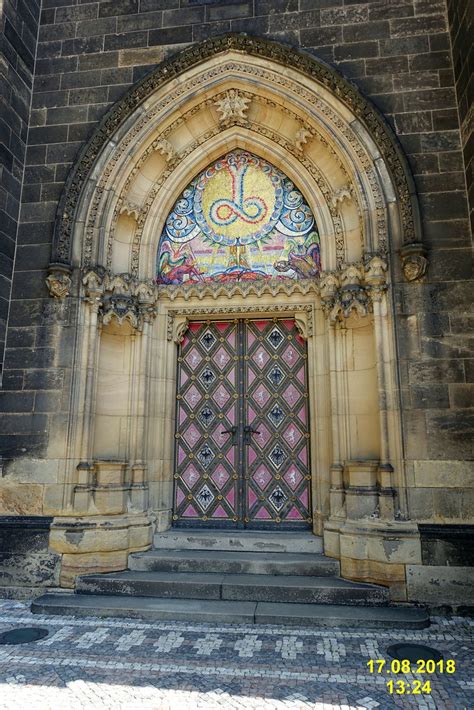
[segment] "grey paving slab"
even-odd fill
[[[78,616],[86,616],[92,614],[103,617],[108,616],[127,617],[157,620],[162,619],[204,621],[235,623],[253,623],[256,603],[250,602],[215,601],[188,599],[165,599],[157,598],[77,594],[73,595],[47,594],[36,599],[32,602],[31,609],[33,613],[62,614],[70,614]]]
[[[275,552],[283,552],[322,553],[323,549],[322,538],[314,535],[310,532],[240,531],[219,531],[175,529],[154,534],[154,547],[168,549],[185,549],[233,551]]]
[[[244,552],[214,551],[211,556],[207,551],[199,550],[182,551],[178,550],[154,550],[144,553],[135,553],[129,556],[129,568],[135,570],[182,572],[207,572],[237,574],[241,573],[279,575],[312,575],[330,576],[338,574],[339,570],[338,562],[318,554],[278,553],[260,552]]]
[[[423,609],[396,607],[380,607],[350,606],[323,604],[293,604],[258,602],[255,616],[256,624],[294,624],[314,626],[350,626],[354,628],[424,628],[429,626],[430,621],[428,613]]]

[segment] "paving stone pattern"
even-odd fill
[[[32,616],[25,602],[0,600],[0,632],[16,627],[33,626],[47,627],[51,635],[42,641],[18,646],[0,646],[0,709],[7,710],[21,708],[79,710],[91,708],[151,710],[257,708],[356,710],[391,707],[466,710],[471,707],[474,682],[472,675],[472,620],[459,618],[435,618],[431,628],[417,632],[329,630],[312,630],[274,626],[263,629],[242,625],[139,622],[135,620]],[[366,664],[368,659],[388,658],[386,651],[388,645],[405,640],[432,645],[457,663],[455,675],[431,675],[432,695],[390,697],[385,687],[386,677],[369,675]],[[398,677],[413,681],[415,675]]]

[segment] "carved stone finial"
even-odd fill
[[[307,143],[308,139],[311,135],[311,131],[302,126],[298,130],[295,135],[294,142],[295,147],[298,152],[302,152],[303,148],[303,145]]]
[[[154,145],[155,149],[163,155],[167,161],[167,162],[171,162],[175,160],[177,156],[176,152],[174,148],[170,142],[164,138],[160,138]]]
[[[407,281],[412,282],[420,280],[425,274],[428,266],[427,251],[421,242],[413,242],[403,246],[400,251],[403,272]]]
[[[217,110],[220,114],[220,122],[225,124],[237,120],[237,119],[246,120],[246,114],[250,103],[250,99],[235,89],[230,89],[225,93],[224,97],[214,102]]]
[[[72,282],[69,274],[70,272],[69,268],[60,264],[52,264],[49,268],[49,273],[46,282],[50,295],[55,298],[60,299],[66,298],[70,293]]]

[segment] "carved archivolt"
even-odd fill
[[[400,209],[404,239],[409,243],[417,240],[412,202],[415,198],[408,184],[409,173],[406,161],[401,155],[388,127],[374,108],[346,81],[335,71],[311,57],[279,44],[240,35],[231,35],[190,47],[163,64],[136,86],[106,116],[86,147],[68,181],[58,209],[53,256],[55,262],[70,263],[71,241],[77,206],[80,202],[83,189],[101,152],[122,125],[144,101],[169,81],[193,67],[221,53],[235,51],[250,57],[259,57],[287,67],[313,80],[323,86],[349,109],[365,127],[374,140],[395,183]],[[356,142],[353,130],[335,114],[334,110],[301,82],[297,87],[297,95],[327,117],[346,140],[352,142],[376,197],[378,186],[377,176],[361,145]],[[84,263],[94,263],[93,240],[90,230],[96,221],[105,185],[116,164],[110,160],[105,165],[91,205],[89,216],[88,239],[84,252]],[[254,80],[260,77],[268,83],[279,84],[288,91],[289,78],[286,73],[269,70],[244,61],[235,64],[231,71],[250,74]],[[140,115],[116,148],[123,151],[141,132],[152,116]],[[247,106],[242,104],[240,95],[229,95],[227,115],[245,116]],[[179,83],[176,89],[168,93],[162,102],[153,107],[153,111],[163,111],[166,105],[176,101],[180,92],[187,89]],[[383,249],[386,229],[382,195],[376,208],[382,237],[380,245]],[[231,67],[218,64],[198,78],[206,83]],[[304,146],[305,134],[294,137],[293,149],[298,152]],[[176,155],[163,143],[163,154],[169,164],[176,160]]]

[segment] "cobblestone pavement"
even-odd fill
[[[337,629],[307,629],[298,627],[203,624],[183,622],[152,622],[127,619],[102,619],[31,615],[25,602],[0,600],[0,632],[19,627],[40,626],[49,629],[49,636],[41,641],[15,646],[0,645],[0,709],[83,710],[102,708],[118,710],[237,709],[284,709],[317,708],[321,710],[352,710],[380,708],[446,708],[460,710],[474,708],[474,681],[472,677],[472,620],[460,618],[435,618],[431,628],[419,631],[372,631]],[[457,664],[455,674],[409,675],[391,676],[411,683],[417,678],[431,681],[431,694],[390,695],[386,686],[390,676],[368,673],[368,659],[390,659],[386,652],[387,645],[405,640],[431,645]]]

